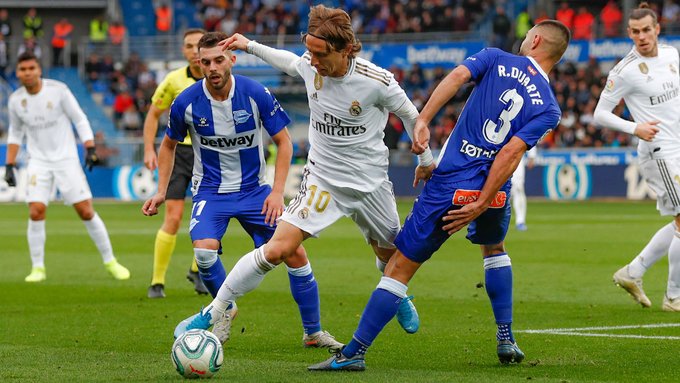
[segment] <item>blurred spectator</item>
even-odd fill
[[[501,5],[496,6],[496,13],[492,20],[492,30],[493,34],[491,46],[499,48],[508,52],[510,34],[512,27],[512,23],[510,19],[506,14],[504,7]]]
[[[9,37],[11,37],[12,33],[12,29],[7,9],[0,9],[0,35],[2,35],[5,37],[5,41],[7,41]]]
[[[556,13],[555,19],[561,22],[571,30],[573,31],[574,23],[575,12],[569,5],[568,1],[563,1],[560,5],[559,9]]]
[[[61,54],[67,43],[70,39],[73,29],[73,25],[65,18],[63,18],[53,26],[53,31],[54,33],[51,41],[52,49],[52,66],[58,66],[63,62],[61,59]]]
[[[162,2],[155,10],[156,20],[156,30],[161,34],[167,34],[171,32],[172,22],[172,10],[166,2]]]
[[[574,21],[572,38],[576,40],[592,40],[593,36],[593,30],[595,19],[593,15],[585,6],[580,6],[577,14],[574,18]]]
[[[26,14],[23,18],[23,25],[24,27],[23,36],[25,39],[29,38],[33,38],[40,39],[43,35],[43,22],[41,17],[37,15],[37,12],[35,8],[29,8]]]
[[[138,87],[138,83],[139,75],[144,69],[144,64],[140,57],[138,53],[132,52],[129,57],[123,68],[123,73],[128,83],[129,82],[133,89]]]
[[[463,7],[458,6],[454,9],[452,17],[447,17],[447,18],[451,20],[452,30],[457,32],[466,31],[470,30],[470,20]],[[451,11],[448,6],[445,11],[447,16],[449,16]]]
[[[98,15],[90,22],[89,29],[89,36],[90,42],[97,44],[105,43],[107,39],[108,33],[108,24],[102,15]]]
[[[620,9],[617,4],[617,2],[613,0],[609,0],[603,8],[600,13],[600,19],[602,23],[603,27],[603,33],[604,37],[615,37],[620,36],[621,32],[622,13]]]
[[[134,107],[134,101],[127,86],[121,86],[118,92],[115,97],[113,106],[114,116],[114,120],[116,124],[119,128],[123,128],[122,119],[125,112],[131,108],[129,107]]]
[[[680,6],[676,0],[665,0],[662,7],[663,11],[661,15],[661,22],[666,32],[677,33],[680,29]]]
[[[305,139],[300,139],[296,144],[294,150],[293,159],[293,163],[298,164],[304,164],[306,163],[309,150],[307,140]]]
[[[42,51],[39,45],[33,37],[25,38],[23,42],[19,47],[17,52],[17,56],[18,56],[25,52],[32,52],[39,60],[41,57]]]
[[[517,16],[515,19],[515,37],[517,42],[521,44],[525,37],[528,31],[532,28],[534,24],[532,19],[527,9],[525,7]]]
[[[398,148],[398,143],[400,142],[402,135],[404,131],[404,126],[401,120],[397,117],[394,114],[390,113],[388,119],[384,132],[383,142],[384,142],[388,149],[393,150]]]
[[[85,63],[84,68],[86,76],[89,82],[93,83],[100,79],[101,69],[102,66],[99,57],[96,52],[92,52],[88,57]]]
[[[114,45],[121,45],[125,38],[126,33],[126,29],[124,25],[120,21],[116,20],[117,21],[112,22],[108,29],[108,35],[110,42]]]
[[[5,41],[5,36],[0,33],[0,78],[7,80],[6,74],[6,70],[9,63],[9,54],[7,45]]]
[[[99,160],[99,166],[109,166],[111,157],[117,156],[119,153],[119,149],[114,147],[109,147],[103,131],[97,131],[94,135],[95,148],[96,154]]]
[[[547,20],[551,18],[549,17],[544,9],[540,9],[538,15],[534,20],[535,24],[537,24],[545,20]]]

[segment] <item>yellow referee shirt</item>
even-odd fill
[[[189,65],[175,70],[169,73],[157,87],[151,99],[153,105],[162,110],[168,109],[177,96],[185,89],[200,79],[193,78]],[[191,145],[191,139],[188,134],[180,144]]]

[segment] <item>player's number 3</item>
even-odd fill
[[[511,122],[519,113],[524,103],[523,97],[517,93],[516,89],[508,89],[503,92],[499,99],[505,107],[498,118],[498,123],[488,119],[485,121],[483,129],[484,136],[487,141],[493,144],[499,144],[503,143],[511,128]]]

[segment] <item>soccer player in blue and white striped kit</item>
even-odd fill
[[[517,345],[511,331],[512,315],[512,274],[511,261],[504,247],[504,241],[510,220],[509,194],[511,185],[509,179],[526,150],[536,145],[541,138],[559,123],[561,112],[550,87],[547,74],[561,58],[567,47],[570,37],[569,30],[561,23],[552,20],[539,23],[528,32],[520,48],[520,57],[495,49],[486,49],[468,58],[441,82],[420,114],[414,130],[414,139],[424,146],[429,140],[428,125],[437,112],[469,80],[476,81],[476,87],[469,98],[457,124],[442,150],[436,168],[420,194],[395,241],[398,251],[389,261],[383,277],[369,300],[352,339],[340,352],[323,362],[310,366],[309,370],[365,370],[364,355],[379,333],[395,314],[402,297],[406,295],[407,285],[420,266],[453,234],[469,224],[467,238],[473,243],[480,245],[484,261],[486,288],[497,324],[497,354],[501,363],[520,363],[525,357]]]
[[[274,96],[261,84],[244,76],[232,75],[231,69],[237,58],[230,52],[224,52],[216,43],[229,37],[220,31],[204,34],[198,43],[199,59],[205,78],[185,89],[175,100],[171,107],[169,125],[159,151],[159,173],[158,192],[144,204],[142,211],[144,215],[156,215],[159,206],[163,203],[174,161],[175,146],[189,133],[194,151],[194,163],[192,184],[193,202],[190,225],[190,233],[201,279],[214,298],[225,279],[227,273],[217,255],[221,252],[221,241],[231,218],[236,218],[252,238],[255,246],[260,247],[270,239],[274,232],[277,218],[284,212],[283,191],[292,156],[292,143],[286,126],[291,121]],[[303,346],[337,349],[343,345],[321,328],[318,287],[304,249],[300,245],[293,255],[286,259],[292,294],[299,307],[305,332],[303,336]],[[266,165],[263,152],[263,130],[269,135],[277,146],[277,151],[273,187],[265,183]],[[229,338],[231,322],[237,312],[235,304],[218,318],[213,318],[214,324],[213,331],[223,343]]]

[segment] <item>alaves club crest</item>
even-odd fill
[[[359,101],[355,100],[356,101],[353,101],[351,106],[349,109],[350,114],[353,116],[359,116],[362,111]]]

